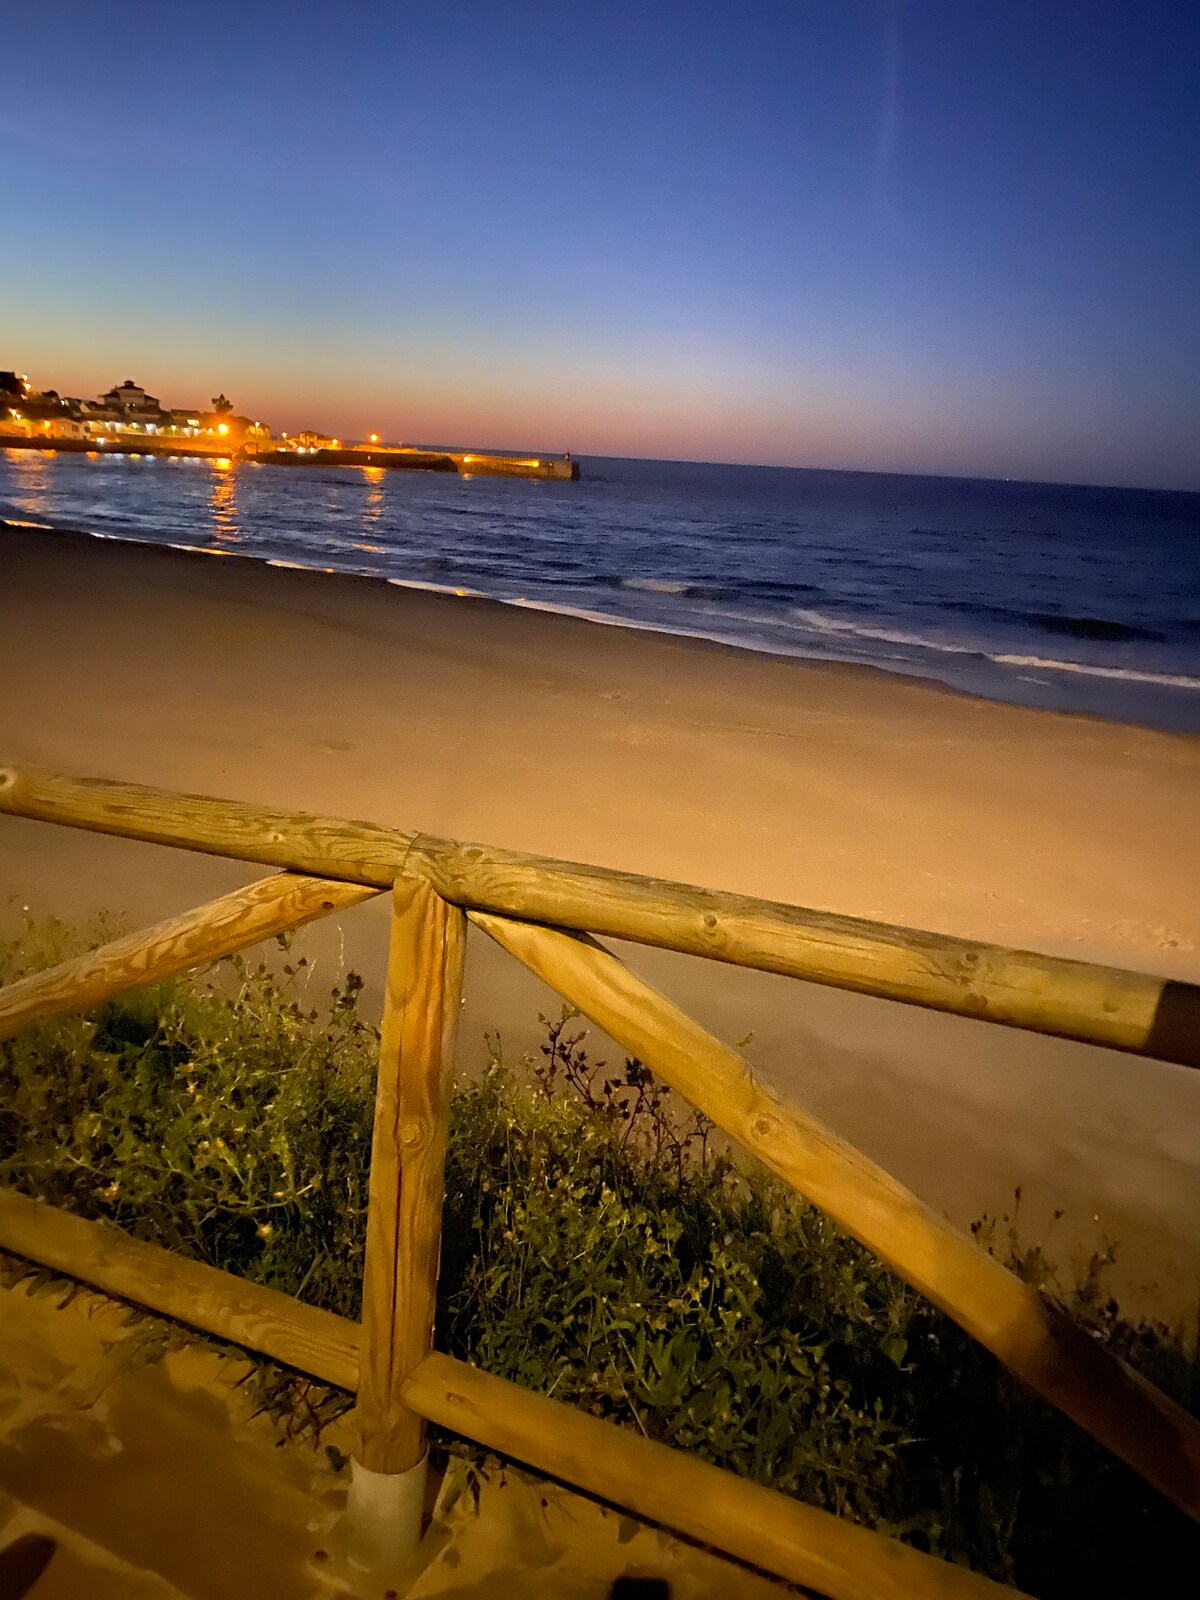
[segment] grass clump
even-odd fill
[[[636,1060],[611,1069],[589,1059],[583,1030],[569,1015],[549,1022],[541,1059],[512,1070],[493,1043],[483,1072],[458,1087],[451,1124],[438,1339],[443,1347],[494,1372],[1042,1596],[1181,1595],[1175,1573],[1198,1565],[1200,1533],[1082,1433],[1013,1383],[991,1357],[820,1214],[759,1169],[732,1161],[701,1116],[685,1114]],[[279,972],[235,959],[222,965],[220,981],[184,981],[131,995],[83,1019],[49,1024],[0,1045],[0,1182],[351,1317],[359,1312],[377,1035],[358,1015],[359,980],[351,975],[313,1006],[311,970],[288,953]],[[1197,1396],[1195,1361],[1165,1329],[1124,1323],[1103,1290],[1104,1252],[1069,1298],[1075,1317],[1193,1410]],[[65,930],[40,926],[0,953],[0,982],[62,955]],[[1028,1278],[1056,1290],[1044,1257],[993,1222],[980,1235]]]

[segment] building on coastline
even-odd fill
[[[204,425],[205,413],[199,408],[182,408],[172,407],[168,413],[169,419],[167,426],[180,434],[187,435],[199,429]]]
[[[26,415],[29,437],[40,437],[46,439],[77,440],[89,438],[89,431],[86,424],[72,414],[60,401],[57,406],[49,405],[31,405]]]
[[[255,451],[271,446],[271,427],[255,419],[237,414],[223,393],[213,398],[209,407],[168,408],[131,378],[117,384],[96,399],[59,396],[56,391],[33,392],[25,375],[0,372],[0,431],[30,437],[40,432],[47,437],[93,439],[100,443],[136,440],[143,444],[153,440],[176,446],[186,443],[199,452]]]
[[[154,435],[169,421],[169,413],[165,412],[159,401],[130,378],[94,400],[72,397],[65,402],[71,412],[84,426],[86,435],[100,437],[111,433],[126,432]]]
[[[271,446],[272,435],[269,425],[227,409],[173,408],[158,432],[168,439],[191,440],[204,449],[221,451],[236,450],[254,452]]]
[[[56,390],[39,391],[34,389],[27,375],[0,370],[0,434],[28,439],[72,439],[86,437],[86,429],[68,401],[63,399]]]
[[[297,453],[309,453],[321,450],[342,448],[342,443],[340,439],[324,435],[314,430],[304,430],[291,435],[284,433],[279,441],[274,442],[272,448],[279,451]]]
[[[30,384],[27,376],[11,370],[0,370],[0,433],[12,437],[27,437],[29,432],[26,410],[30,391]]]
[[[0,369],[0,435],[19,438],[94,440],[98,445],[136,444],[143,449],[153,443],[210,454],[252,454],[274,448],[271,428],[265,422],[237,413],[224,392],[213,397],[208,406],[169,407],[130,377],[93,399],[60,396],[56,390],[37,391],[26,374]],[[304,436],[316,448],[334,446],[338,443],[314,434]]]
[[[168,414],[163,409],[158,399],[151,395],[131,379],[126,379],[122,384],[114,386],[101,397],[99,404],[120,418],[145,424],[157,425],[168,420]]]

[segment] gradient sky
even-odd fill
[[[194,404],[224,388],[240,409],[283,429],[599,453],[1200,487],[1200,7],[1195,0],[811,0],[764,3],[353,4],[115,5],[4,7],[0,109],[0,361],[72,394],[91,394],[131,375],[169,403]]]

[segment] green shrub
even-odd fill
[[[493,1046],[483,1071],[457,1088],[448,1161],[438,1343],[486,1369],[1046,1596],[1182,1595],[1174,1573],[1198,1564],[1200,1532],[1072,1425],[1023,1391],[991,1357],[821,1215],[763,1172],[730,1159],[702,1117],[685,1114],[635,1060],[613,1070],[589,1060],[583,1031],[567,1016],[549,1023],[542,1059],[512,1071]],[[353,1317],[358,1315],[377,1036],[356,1014],[360,981],[352,974],[313,1007],[311,975],[300,958],[275,975],[264,965],[223,962],[219,980],[167,984],[102,1008],[90,1019],[46,1024],[0,1046],[0,1180],[87,1216],[111,1218],[134,1234]],[[1196,1363],[1164,1328],[1125,1324],[1103,1291],[1104,1252],[1070,1298],[1076,1316],[1187,1405],[1196,1406]],[[0,981],[61,956],[65,930],[40,926],[0,954]],[[1028,1278],[1056,1288],[1040,1251],[1021,1249],[1016,1227],[992,1221],[978,1232]]]
[[[25,1031],[0,1047],[0,1180],[90,1218],[109,1218],[136,1236],[304,1298],[348,1316],[358,1316],[378,1036],[356,1014],[361,981],[352,973],[327,995],[320,1011],[300,1005],[304,958],[277,977],[234,956],[221,964],[222,983],[178,982],[135,992],[100,1008],[89,1019],[71,1018]],[[43,957],[72,948],[65,930],[51,927],[0,951],[0,979],[6,980]]]
[[[446,1256],[443,1284],[448,1346],[479,1365],[806,1499],[877,1524],[891,1516],[889,1485],[905,1434],[892,1418],[918,1298],[812,1208],[711,1150],[710,1130],[698,1115],[682,1122],[642,1065],[628,1061],[617,1078],[589,1066],[581,1032],[570,1033],[565,1019],[548,1026],[545,1062],[532,1085],[519,1081],[494,1054],[486,1072],[458,1100],[447,1169]]]

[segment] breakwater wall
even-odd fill
[[[451,456],[437,452],[318,448],[304,451],[290,450],[259,451],[247,454],[244,458],[264,465],[306,468],[321,466],[377,467],[390,469],[456,472],[457,468]]]
[[[480,474],[502,475],[566,480],[577,480],[580,475],[579,463],[568,456],[527,457],[486,453],[450,453],[459,471],[467,475]]]
[[[279,464],[372,466],[395,470],[454,470],[465,476],[496,475],[546,479],[573,480],[580,478],[579,463],[567,455],[524,455],[483,451],[461,451],[449,449],[381,445],[376,447],[357,446],[348,448],[318,447],[301,452],[289,449],[258,453],[257,459]]]
[[[497,475],[574,481],[580,477],[579,463],[568,456],[526,456],[444,450],[425,450],[411,447],[280,449],[264,450],[206,446],[194,441],[177,443],[146,438],[92,439],[36,437],[19,434],[0,434],[0,448],[72,453],[175,457],[200,457],[223,460],[254,461],[263,464],[295,467],[330,466],[372,467],[388,469],[457,472],[464,476]]]

